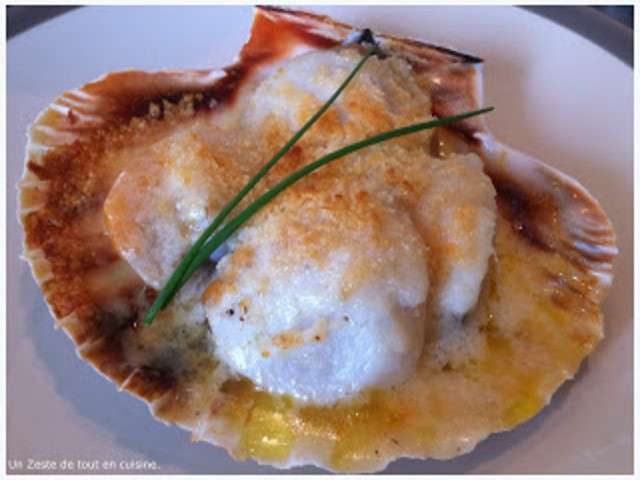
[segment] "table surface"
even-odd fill
[[[591,6],[587,7],[573,6],[528,6],[523,8],[545,17],[572,30],[602,47],[629,65],[633,67],[633,32],[634,24],[633,20],[634,6]],[[75,6],[7,6],[7,40],[41,23],[79,7]]]

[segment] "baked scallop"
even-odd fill
[[[156,419],[191,430],[193,439],[221,446],[237,459],[249,458],[282,468],[310,464],[338,472],[373,472],[400,457],[447,459],[468,452],[491,433],[512,429],[540,411],[603,337],[600,305],[613,279],[612,261],[617,252],[613,228],[598,202],[575,180],[497,141],[479,117],[372,146],[326,166],[284,191],[246,224],[191,279],[151,325],[142,325],[142,318],[175,267],[203,229],[245,183],[331,95],[365,52],[360,41],[375,41],[383,55],[372,57],[335,103],[254,190],[241,207],[291,172],[339,147],[389,129],[480,108],[482,60],[425,43],[362,31],[315,14],[258,6],[250,37],[234,66],[211,71],[118,72],[61,95],[38,117],[29,132],[25,173],[20,184],[20,218],[25,231],[25,256],[59,326],[71,337],[79,355],[119,387],[146,401]]]

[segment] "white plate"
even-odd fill
[[[488,120],[498,138],[555,166],[579,179],[602,203],[618,232],[620,251],[613,290],[604,306],[607,338],[583,366],[576,380],[564,385],[540,415],[514,431],[489,437],[472,453],[449,462],[401,460],[392,464],[387,472],[458,473],[617,473],[632,472],[632,350],[633,346],[632,279],[633,184],[632,161],[633,74],[629,67],[587,40],[527,11],[506,7],[353,7],[313,8],[350,23],[400,35],[424,39],[484,58],[486,103],[497,107]],[[8,43],[8,368],[8,467],[16,467],[19,459],[26,470],[28,459],[57,461],[57,472],[63,471],[60,461],[75,462],[76,471],[89,471],[98,462],[114,460],[114,465],[96,465],[101,472],[137,471],[119,462],[123,460],[156,461],[158,473],[259,473],[275,471],[252,462],[236,463],[223,451],[205,444],[190,444],[188,433],[153,421],[144,404],[117,389],[74,355],[72,344],[62,332],[53,330],[51,317],[25,263],[19,260],[22,238],[15,217],[15,184],[22,172],[26,127],[57,93],[84,84],[108,71],[130,68],[152,69],[224,66],[234,58],[247,35],[252,16],[250,7],[155,8],[147,7],[95,8],[78,9],[16,37]],[[318,471],[308,467],[297,472]]]

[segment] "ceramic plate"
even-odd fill
[[[403,460],[392,463],[386,473],[623,473],[632,471],[633,431],[632,361],[633,337],[633,248],[633,72],[628,66],[588,40],[528,11],[506,7],[352,7],[309,8],[349,23],[454,48],[485,59],[485,103],[497,107],[488,122],[499,139],[576,177],[602,204],[617,230],[620,253],[616,263],[616,280],[604,307],[606,338],[583,365],[575,380],[564,385],[541,414],[513,431],[490,436],[471,453],[448,462]],[[57,94],[97,78],[105,72],[130,68],[147,70],[218,67],[230,64],[247,36],[252,17],[251,7],[95,7],[76,10],[29,30],[8,42],[7,193],[8,197],[7,456],[9,471],[34,473],[28,460],[41,461],[39,472],[164,473],[272,473],[276,470],[249,462],[235,462],[224,451],[205,444],[190,444],[187,432],[154,421],[143,403],[117,389],[76,357],[71,343],[61,331],[55,331],[49,312],[25,262],[20,260],[22,237],[16,218],[16,183],[22,172],[26,127]],[[319,472],[313,468],[299,468],[296,472]]]

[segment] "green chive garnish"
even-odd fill
[[[371,47],[335,92],[320,109],[317,113],[312,116],[293,136],[249,181],[221,211],[204,231],[184,257],[163,288],[145,316],[144,324],[150,324],[156,315],[172,300],[176,293],[186,282],[181,280],[198,252],[207,240],[233,210],[251,190],[325,112],[333,103],[364,65],[367,60],[375,53],[377,47]]]
[[[420,123],[388,131],[349,145],[328,154],[298,170],[278,183],[258,198],[229,222],[211,238],[192,256],[192,260],[182,275],[175,284],[175,288],[165,291],[167,287],[160,293],[170,300],[203,263],[207,261],[210,255],[218,248],[244,223],[280,193],[290,186],[321,167],[358,150],[398,137],[437,127],[451,124],[465,119],[492,111],[494,107],[488,107],[482,109]],[[154,311],[152,316],[148,313],[145,319],[145,323],[150,323],[158,311]]]

